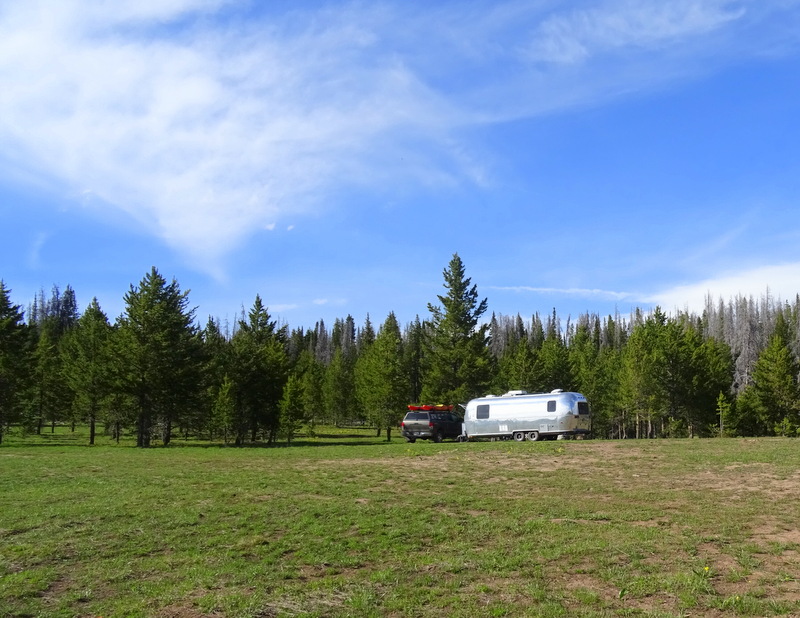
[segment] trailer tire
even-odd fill
[[[526,436],[529,441],[538,441],[540,440],[540,436],[539,432],[534,430],[527,433]]]
[[[522,432],[514,432],[512,438],[516,441],[520,442],[524,441],[526,435]]]

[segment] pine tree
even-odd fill
[[[377,428],[386,427],[387,442],[391,440],[391,429],[401,419],[406,406],[409,389],[408,377],[403,360],[403,344],[400,329],[394,313],[390,313],[381,327],[375,341],[359,358],[356,365],[356,390],[358,398],[369,419]]]
[[[443,272],[446,295],[437,295],[441,306],[428,303],[428,309],[431,315],[429,336],[427,342],[427,357],[425,381],[423,385],[422,399],[431,403],[452,404],[462,403],[483,393],[491,379],[491,362],[487,334],[488,325],[479,323],[481,317],[486,311],[488,304],[486,299],[478,300],[477,286],[471,284],[471,279],[466,277],[464,265],[458,254],[454,254],[448,266]]]
[[[137,287],[132,286],[125,296],[126,310],[120,321],[120,351],[124,358],[125,370],[123,377],[125,388],[135,402],[137,413],[137,447],[149,447],[156,422],[161,430],[163,444],[168,445],[171,439],[173,425],[179,418],[194,408],[195,399],[201,390],[201,364],[198,352],[199,334],[193,323],[194,309],[188,309],[188,292],[181,292],[177,280],[167,283],[154,266]]]
[[[283,391],[279,406],[280,410],[280,420],[281,432],[286,436],[287,444],[291,444],[292,439],[304,421],[305,417],[304,390],[301,377],[294,373],[289,375]]]
[[[233,389],[232,383],[228,377],[231,361],[230,341],[224,336],[218,322],[210,317],[201,335],[202,343],[203,379],[203,389],[199,422],[199,428],[206,429],[209,433],[209,438],[213,440],[215,431],[225,430],[227,443],[227,433],[230,429],[229,425],[220,424],[215,411],[218,404],[221,390],[226,379],[229,383],[229,390]],[[232,402],[233,394],[229,391],[228,396]],[[231,422],[229,417],[225,423]],[[232,418],[232,414],[227,415]]]
[[[536,390],[550,391],[554,389],[570,389],[572,382],[568,350],[561,333],[561,323],[554,308],[551,319],[549,320],[544,341],[539,352],[537,361],[542,382],[541,387]]]
[[[309,433],[313,433],[315,424],[323,412],[324,408],[324,367],[318,363],[311,352],[306,350],[301,355],[293,371],[300,377],[302,389],[302,397],[303,415],[309,426]]]
[[[408,402],[419,402],[421,394],[423,381],[424,349],[425,333],[421,322],[419,316],[416,316],[414,321],[406,326],[404,337],[404,360],[405,368],[409,383]]]
[[[634,424],[635,437],[653,437],[655,431],[654,424],[668,407],[662,381],[659,377],[661,360],[659,339],[667,319],[665,314],[657,307],[653,314],[647,318],[635,316],[633,321],[636,325],[624,349],[623,368],[621,376],[621,393],[623,400],[623,416],[619,420],[620,424],[619,437],[627,437],[628,424],[633,420]],[[626,418],[627,414],[634,418]]]
[[[238,330],[232,340],[232,351],[233,359],[232,378],[236,385],[235,437],[237,446],[241,446],[249,430],[251,441],[255,442],[260,431],[266,431],[268,444],[274,444],[280,425],[280,402],[288,371],[288,358],[284,347],[285,329],[279,329],[258,295],[246,319],[240,320]]]
[[[38,334],[32,356],[31,375],[28,393],[26,398],[28,409],[26,415],[26,421],[27,429],[31,430],[35,428],[37,433],[41,433],[43,424],[47,421],[51,427],[51,432],[55,431],[56,423],[64,419],[66,413],[62,405],[66,391],[61,380],[61,360],[59,354],[59,340],[56,333],[55,322],[46,317],[37,329]]]
[[[21,395],[25,382],[27,362],[27,329],[23,321],[24,316],[19,305],[12,304],[10,297],[10,290],[6,288],[4,281],[0,279],[0,444],[8,426],[19,421],[21,416]]]
[[[73,329],[65,336],[62,348],[63,374],[65,381],[73,395],[73,404],[80,419],[88,421],[90,433],[89,445],[95,444],[96,424],[108,407],[114,387],[111,340],[113,330],[95,297]]]
[[[31,380],[26,398],[27,402],[26,424],[29,429],[34,429],[40,434],[46,419],[54,433],[56,423],[71,420],[74,431],[75,421],[71,397],[72,392],[65,383],[62,368],[62,359],[61,348],[65,337],[75,326],[79,315],[74,291],[69,285],[63,295],[58,287],[54,285],[50,297],[46,300],[42,289],[34,303],[36,319],[32,333],[35,339],[31,369]]]
[[[334,353],[331,361],[325,372],[323,380],[323,398],[326,417],[338,426],[348,421],[362,420],[361,408],[357,401],[355,393],[354,360],[347,356],[342,349],[338,348]]]
[[[229,436],[234,428],[235,407],[234,394],[234,382],[225,374],[218,389],[215,390],[214,397],[210,413],[209,426],[210,433],[213,435],[221,433],[225,444],[228,444]]]
[[[783,435],[797,435],[800,424],[800,390],[797,379],[800,367],[789,346],[789,330],[782,313],[778,314],[775,330],[767,346],[758,357],[753,370],[753,393],[764,425],[768,431]]]

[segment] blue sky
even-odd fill
[[[800,0],[656,0],[415,2],[239,2],[215,0],[0,1],[0,208],[3,224],[0,273],[15,302],[26,306],[40,289],[74,287],[82,310],[94,295],[112,320],[124,310],[123,295],[154,266],[189,292],[201,324],[209,315],[231,321],[260,294],[273,315],[294,328],[349,315],[379,323],[393,310],[402,323],[428,315],[426,305],[442,293],[442,271],[456,251],[492,313],[513,315],[629,312],[632,307],[701,310],[706,295],[727,300],[739,294],[794,299],[800,288],[800,20]]]

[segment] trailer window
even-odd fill
[[[556,410],[556,401],[554,400],[549,400],[547,403],[547,411],[550,412],[555,412]]]
[[[477,405],[476,416],[477,419],[489,419],[489,409],[491,407],[487,404]]]
[[[588,403],[584,401],[580,401],[577,405],[578,405],[578,413],[581,414],[589,414],[589,407]]]

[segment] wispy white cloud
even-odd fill
[[[346,299],[340,298],[317,298],[312,301],[312,304],[319,306],[330,305],[341,306],[346,304]]]
[[[0,143],[5,145],[3,156],[23,158],[42,173],[61,180],[71,192],[87,190],[111,207],[120,208],[192,258],[211,269],[236,241],[291,213],[308,210],[320,190],[341,177],[356,183],[368,180],[364,156],[384,150],[388,132],[435,121],[436,103],[424,94],[425,87],[401,64],[389,59],[369,61],[373,37],[366,27],[350,24],[334,14],[323,28],[309,19],[308,26],[288,35],[264,21],[233,32],[201,25],[182,26],[176,22],[222,3],[178,1],[161,4],[130,1],[103,4],[30,2],[6,7],[0,16]]]
[[[583,288],[567,288],[545,287],[523,286],[487,286],[487,289],[502,291],[548,295],[566,297],[607,300],[614,301],[634,301],[642,296],[634,293],[597,289]]]
[[[737,297],[748,297],[759,298],[768,293],[775,300],[793,301],[800,290],[800,262],[768,265],[732,272],[726,272],[700,280],[665,288],[651,293],[618,291],[588,288],[567,288],[524,286],[488,286],[486,289],[556,297],[563,299],[577,299],[593,301],[609,301],[629,304],[645,308],[659,306],[666,311],[686,311],[702,313],[709,298],[716,303],[720,299],[726,302]]]
[[[35,269],[39,267],[41,252],[49,238],[50,234],[46,232],[41,232],[37,234],[32,243],[28,255],[28,263],[31,268]]]
[[[727,301],[738,296],[759,298],[768,292],[774,298],[792,302],[800,289],[800,262],[770,265],[750,269],[739,272],[731,272],[697,282],[674,286],[649,295],[642,296],[640,301],[654,305],[658,305],[667,311],[682,310],[701,312],[705,306],[706,298]]]
[[[343,185],[373,187],[411,183],[438,186],[464,182],[480,186],[492,183],[487,157],[463,140],[460,129],[481,122],[534,114],[639,86],[640,78],[652,83],[668,73],[661,64],[638,71],[618,70],[577,75],[553,65],[573,64],[613,51],[670,48],[747,18],[740,5],[716,0],[604,0],[583,5],[514,1],[420,9],[398,4],[343,4],[278,15],[242,17],[240,5],[219,0],[119,0],[113,3],[31,0],[0,6],[0,157],[62,183],[67,195],[89,190],[99,203],[125,212],[207,271],[220,270],[225,255],[244,238],[314,208]]]
[[[560,12],[542,21],[532,34],[532,40],[526,50],[531,60],[569,64],[583,61],[593,56],[628,47],[643,49],[663,46],[675,41],[713,31],[745,15],[745,9],[726,0],[675,0],[657,3],[640,0],[623,0],[621,1],[596,4],[589,8]]]

